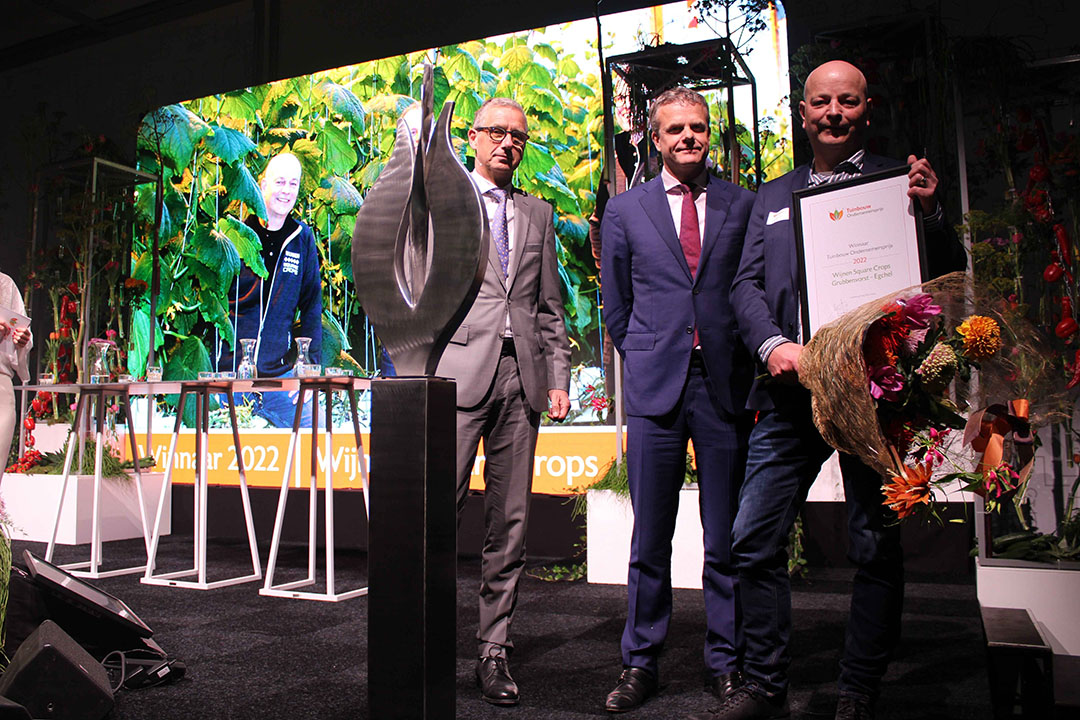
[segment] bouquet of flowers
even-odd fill
[[[971,389],[971,370],[981,368],[982,386],[997,393],[1014,389],[1027,356],[1017,347],[1005,348],[1005,334],[1017,341],[1011,325],[992,309],[972,310],[971,290],[963,273],[955,273],[866,304],[820,329],[806,346],[800,360],[800,381],[812,391],[815,426],[833,447],[859,457],[883,476],[884,502],[902,519],[922,510],[933,514],[934,487],[959,480],[963,488],[983,495],[993,503],[1009,497],[1021,487],[1030,469],[1034,446],[1027,400],[992,405],[965,418],[965,390]],[[963,430],[962,448],[970,446],[979,457],[970,471],[970,459],[958,459],[952,432]],[[1018,463],[1007,463],[1006,442],[1020,459]]]

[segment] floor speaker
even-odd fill
[[[46,620],[22,643],[0,680],[0,694],[24,706],[31,716],[40,720],[102,720],[113,707],[113,696],[104,667],[89,654],[54,622]]]
[[[5,697],[0,697],[0,720],[32,720],[29,713],[25,707]]]

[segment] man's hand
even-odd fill
[[[767,368],[771,377],[786,384],[795,385],[798,381],[798,366],[803,346],[793,342],[786,342],[775,347],[768,357]]]
[[[548,391],[549,403],[549,408],[548,415],[551,420],[560,421],[566,418],[570,408],[570,402],[568,392],[560,389],[551,389]]]
[[[937,201],[935,195],[938,179],[931,165],[925,158],[918,160],[914,154],[908,156],[907,162],[911,167],[908,175],[909,179],[908,197],[916,198],[920,202],[924,214],[928,215],[936,211]]]

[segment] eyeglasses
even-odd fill
[[[495,143],[501,143],[509,133],[512,145],[517,148],[524,148],[529,139],[529,134],[516,130],[509,130],[505,128],[497,126],[482,126],[473,129],[486,132],[491,140]]]

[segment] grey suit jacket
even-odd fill
[[[520,374],[526,397],[531,407],[539,413],[548,409],[548,389],[569,389],[570,365],[570,348],[564,321],[564,309],[559,278],[551,206],[546,202],[514,190],[515,211],[513,251],[510,260],[509,286],[502,276],[497,250],[492,241],[488,255],[488,264],[480,291],[470,310],[448,345],[439,363],[437,375],[457,380],[457,407],[472,408],[482,402],[492,382],[500,356],[506,313],[508,308]]]

